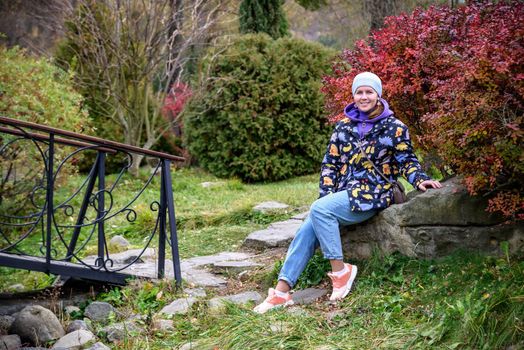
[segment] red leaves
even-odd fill
[[[524,27],[521,22],[524,17],[524,3],[515,0],[507,2],[476,1],[454,10],[446,7],[431,7],[426,10],[417,9],[413,13],[387,18],[383,28],[371,34],[367,40],[357,42],[353,50],[345,50],[341,56],[343,63],[336,64],[336,74],[325,78],[323,88],[332,122],[341,118],[341,110],[351,99],[351,81],[354,76],[363,71],[372,71],[382,78],[384,86],[384,96],[389,102],[397,117],[408,124],[420,146],[428,152],[436,152],[459,173],[464,175],[470,193],[480,193],[503,187],[502,194],[512,191],[512,195],[501,195],[492,200],[489,209],[514,217],[523,217],[524,195],[524,179],[523,166],[515,166],[523,161],[524,64]]]
[[[170,121],[175,121],[187,102],[192,93],[188,85],[181,83],[175,83],[171,88],[164,101],[164,105],[162,109],[162,112],[165,118]]]

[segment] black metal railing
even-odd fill
[[[172,161],[183,161],[183,158],[55,128],[0,116],[0,266],[17,268],[120,284],[132,276],[164,278],[166,271],[166,241],[171,249],[173,268],[172,273],[179,286],[181,279],[175,213],[170,170]],[[116,253],[110,253],[107,236],[115,234],[124,229],[129,234],[140,237],[142,243],[134,255],[124,261],[115,261]],[[134,189],[137,180],[127,181],[132,163],[137,155],[147,157],[152,166],[151,173],[142,178],[143,183]],[[146,255],[155,259],[154,270],[155,276],[137,272],[136,265],[142,263]],[[113,175],[106,176],[108,156],[117,172]],[[75,186],[65,186],[70,179],[77,182]],[[89,257],[88,251],[97,253]],[[138,232],[128,232],[135,227]]]

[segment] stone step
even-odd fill
[[[303,217],[307,216],[307,213],[302,213],[288,220],[273,223],[266,229],[253,232],[244,240],[243,247],[250,248],[258,250],[262,250],[270,248],[287,247],[293,239],[297,231],[302,224],[303,220]]]

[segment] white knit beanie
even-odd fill
[[[374,89],[377,93],[380,98],[382,94],[382,85],[381,81],[379,77],[373,73],[369,72],[364,72],[355,76],[353,80],[352,87],[352,92],[354,96],[357,89],[362,86],[368,86]]]

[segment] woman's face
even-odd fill
[[[355,91],[354,100],[355,104],[358,109],[363,112],[368,112],[376,106],[379,99],[377,92],[373,88],[366,86],[361,86]]]

